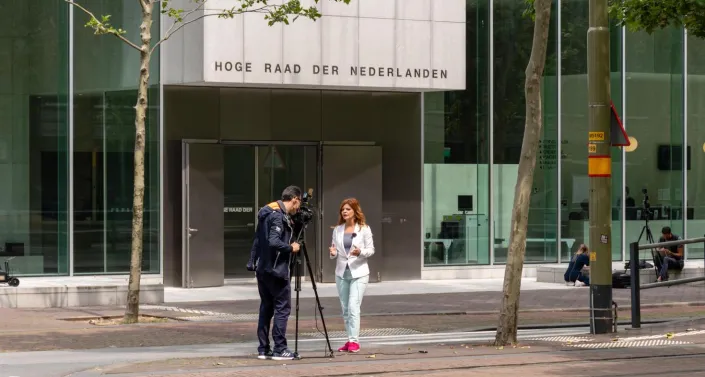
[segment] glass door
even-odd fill
[[[258,147],[258,180],[258,208],[281,198],[281,193],[287,186],[295,185],[301,188],[304,192],[314,188],[314,202],[317,195],[316,190],[318,177],[317,160],[317,145],[273,145]],[[305,239],[309,255],[313,265],[317,265],[315,253],[317,249],[316,240],[316,218],[307,227]]]
[[[225,176],[224,189],[224,213],[225,261],[224,266],[226,278],[251,278],[253,274],[245,269],[248,260],[256,228],[257,214],[260,208],[281,198],[281,193],[288,185],[295,185],[306,191],[310,188],[315,189],[317,184],[317,145],[259,145],[225,145],[224,156],[224,172]],[[313,263],[316,247],[316,226],[315,221],[307,227],[306,241]]]
[[[245,269],[254,237],[257,212],[261,206],[256,206],[256,151],[257,147],[244,145],[226,145],[224,151],[224,204],[223,208],[224,224],[224,251],[225,255],[224,272],[226,278],[237,278],[252,277],[251,273]]]

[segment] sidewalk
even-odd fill
[[[98,326],[88,323],[89,318],[119,316],[125,312],[123,307],[32,309],[0,309],[0,352],[13,352],[47,350],[139,347],[173,345],[197,345],[246,342],[256,340],[258,300],[225,302],[180,303],[161,306],[144,306],[140,314],[168,318],[160,323],[145,323],[129,326]],[[423,333],[492,330],[496,327],[501,295],[496,292],[468,292],[439,294],[368,296],[363,303],[362,328],[373,333]],[[521,294],[520,326],[540,327],[544,326],[575,325],[587,326],[589,322],[588,300],[590,291],[586,288],[526,291]],[[696,286],[681,286],[670,288],[659,288],[642,292],[642,320],[646,322],[705,317],[705,305],[699,305],[704,288]],[[323,329],[321,318],[316,314],[314,298],[301,299],[300,326],[302,338],[316,338]],[[339,312],[340,305],[336,297],[323,298],[326,324],[330,333],[342,332],[344,328]],[[614,290],[614,296],[619,305],[619,321],[623,323],[630,319],[628,290]],[[293,311],[289,326],[290,332],[294,330]]]
[[[368,284],[365,294],[366,297],[376,296],[426,294],[455,293],[482,292],[501,292],[503,287],[503,279],[455,279],[453,280],[417,280],[376,282]],[[255,300],[259,299],[255,279],[236,279],[234,280],[227,280],[224,286],[218,287],[191,289],[172,287],[165,287],[165,302],[172,303],[212,301],[232,301]],[[569,290],[573,288],[560,284],[537,282],[535,278],[523,278],[521,292],[537,290]],[[337,297],[338,293],[334,283],[317,283],[318,295],[323,298]],[[306,298],[314,297],[311,283],[303,280],[302,285],[301,297]]]
[[[475,343],[457,343],[451,342],[402,346],[373,347],[365,349],[359,354],[336,354],[334,358],[323,357],[305,351],[303,360],[282,362],[258,360],[251,356],[177,357],[101,368],[101,373],[117,377],[158,375],[164,377],[230,377],[287,376],[291,377],[316,376],[382,375],[395,377],[424,375],[430,377],[501,376],[589,375],[596,376],[635,375],[657,374],[662,375],[686,375],[705,370],[700,360],[705,352],[701,347],[705,340],[705,322],[701,320],[654,327],[634,332],[622,332],[619,336],[642,336],[648,333],[657,333],[662,337],[669,331],[676,333],[691,327],[694,335],[689,337],[687,345],[583,349],[569,343],[534,340],[523,340],[518,347],[492,347],[489,342]],[[593,342],[614,341],[614,335],[591,337]],[[78,373],[74,377],[92,377],[98,374]],[[679,357],[663,359],[664,351]]]
[[[454,284],[452,288],[445,291],[438,291],[437,286],[428,284],[416,295],[413,290],[405,289],[404,285],[413,283],[400,282],[401,287],[397,290],[375,288],[375,284],[370,284],[362,305],[362,313],[366,315],[379,314],[444,313],[471,313],[476,314],[489,313],[497,313],[501,303],[501,284],[498,290],[486,290],[468,291],[479,286],[463,286],[461,281]],[[523,283],[520,299],[520,311],[548,310],[555,311],[587,310],[589,306],[589,287],[569,287],[564,285],[548,284],[553,289],[547,289],[542,285],[532,285]],[[642,308],[665,306],[705,305],[705,285],[695,284],[645,290],[641,292]],[[164,305],[234,314],[258,313],[259,299],[215,300],[208,294],[204,294],[199,302],[168,302]],[[337,293],[326,292],[326,295],[321,294],[321,301],[328,315],[337,315],[340,307]],[[613,289],[613,299],[621,309],[630,308],[630,289]],[[301,308],[311,315],[316,303],[309,285],[302,290]],[[482,287],[489,288],[496,285],[483,284]],[[194,290],[190,295],[199,294],[200,290]],[[238,286],[239,291],[246,289]],[[224,292],[229,287],[223,287]],[[221,298],[227,297],[225,293]]]

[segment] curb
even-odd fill
[[[430,311],[410,312],[396,313],[392,312],[386,313],[380,313],[362,314],[363,317],[388,316],[402,316],[445,315],[494,315],[498,313],[499,307],[497,310],[487,311]],[[699,302],[679,302],[655,304],[642,304],[640,308],[644,309],[679,307],[705,307],[705,302],[697,301]],[[520,309],[518,313],[531,313],[554,312],[578,312],[589,311],[590,307],[580,307],[576,308],[551,308],[529,309]],[[618,311],[626,311],[631,309],[631,305],[618,306]]]

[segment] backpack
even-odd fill
[[[615,288],[626,288],[630,287],[631,283],[631,276],[625,271],[617,271],[612,274],[612,287]]]
[[[625,271],[619,271],[612,273],[612,288],[627,288],[631,286],[631,275],[627,272],[630,271],[630,261],[625,263]],[[639,263],[638,269],[649,269],[655,267],[650,263],[646,262],[646,260],[640,260]]]

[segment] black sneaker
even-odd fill
[[[265,352],[259,352],[258,359],[263,360],[268,360],[272,358],[273,354],[274,353],[270,350],[269,350]]]
[[[288,360],[293,360],[298,357],[295,353],[287,349],[283,350],[285,351],[279,352],[275,352],[273,355],[272,359],[277,361]]]

